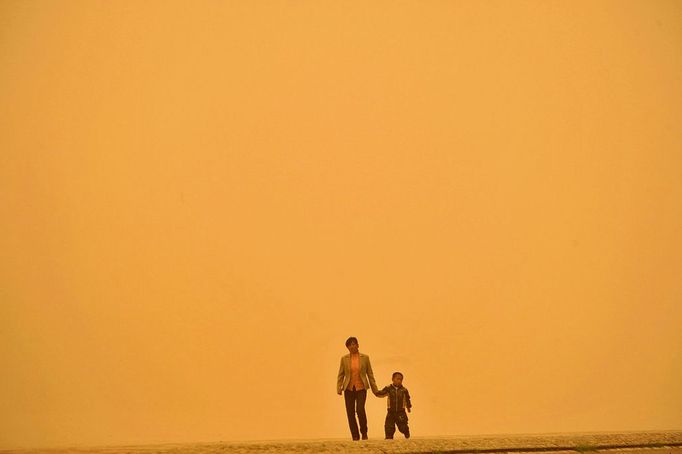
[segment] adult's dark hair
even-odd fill
[[[404,378],[403,374],[400,372],[397,371],[392,374],[392,379],[395,378],[396,375],[400,375],[402,379],[403,378]]]
[[[352,343],[359,343],[357,338],[355,337],[350,337],[346,340],[345,345],[347,347]]]

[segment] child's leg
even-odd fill
[[[385,438],[388,439],[393,439],[393,438],[395,431],[395,413],[390,411],[387,411],[387,413],[385,421]]]
[[[408,419],[406,414],[405,411],[401,411],[403,412],[398,413],[396,419],[396,423],[400,432],[404,434],[405,438],[410,438],[410,433],[408,425]]]

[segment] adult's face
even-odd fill
[[[358,353],[359,349],[359,344],[356,342],[351,342],[347,347],[350,353],[353,354]]]

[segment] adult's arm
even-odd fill
[[[343,360],[343,356],[340,361],[340,365],[338,374],[337,379],[337,394],[342,394],[343,388],[343,383],[345,374]]]
[[[378,393],[378,389],[373,373],[369,356],[367,356],[367,374],[372,391],[375,395]]]

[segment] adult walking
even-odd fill
[[[367,419],[365,411],[366,394],[369,387],[375,395],[379,391],[374,378],[369,356],[359,352],[359,344],[357,338],[349,337],[345,344],[350,353],[341,358],[337,381],[337,394],[341,395],[343,392],[350,431],[354,441],[367,439]]]

